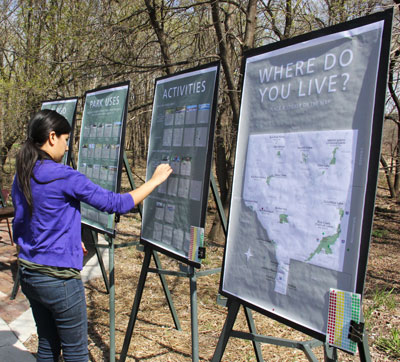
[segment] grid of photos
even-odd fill
[[[166,182],[159,186],[157,190],[160,200],[167,195],[184,203],[201,201],[203,180],[194,178],[192,170],[194,162],[194,155],[198,152],[206,153],[205,149],[208,144],[209,127],[211,103],[195,105],[190,105],[173,108],[167,108],[164,112],[164,117],[158,117],[158,122],[163,122],[163,132],[162,145],[165,150],[171,151],[161,156],[161,162],[169,163],[173,169],[173,173]],[[154,217],[153,239],[162,242],[183,253],[188,256],[191,245],[190,225],[184,225],[185,230],[178,226],[180,217],[179,206],[171,202],[157,201]],[[197,148],[204,148],[203,152]],[[199,261],[195,256],[194,260]]]
[[[81,139],[80,160],[78,171],[84,174],[95,183],[107,189],[115,192],[117,180],[120,149],[120,141],[122,125],[122,121],[118,121],[107,123],[97,122],[90,124],[85,124],[83,130],[83,138]],[[83,203],[81,209],[82,216],[88,219],[99,223],[110,228],[108,224],[108,214],[97,210],[88,205]]]

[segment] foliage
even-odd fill
[[[372,233],[372,236],[377,238],[381,238],[385,237],[390,233],[387,230],[383,229],[374,229]]]
[[[389,290],[376,288],[372,297],[372,304],[365,308],[364,313],[364,317],[367,324],[368,325],[372,323],[372,316],[374,312],[379,310],[385,308],[390,311],[393,311],[396,307],[397,304],[393,293],[394,289]]]
[[[389,355],[394,358],[400,358],[400,331],[396,328],[392,328],[390,331],[390,336],[388,337],[382,337],[382,336],[377,339],[375,343],[377,347],[378,348],[382,350]]]
[[[24,139],[25,122],[43,100],[71,96],[83,97],[86,90],[130,79],[132,85],[129,109],[126,149],[132,150],[132,161],[146,157],[150,123],[154,78],[216,60],[221,60],[223,72],[220,83],[219,106],[217,116],[215,154],[216,172],[224,205],[228,206],[232,176],[240,102],[242,57],[245,51],[254,47],[285,39],[384,9],[393,2],[385,0],[255,0],[237,1],[215,0],[143,0],[137,1],[77,0],[1,0],[0,5],[0,73],[0,168],[4,165],[13,144]],[[397,96],[399,92],[399,45],[397,29],[398,15],[396,11],[393,39],[393,46],[386,119],[395,126],[392,130],[392,138],[383,148],[382,165],[393,198],[400,193],[400,153],[399,110]]]

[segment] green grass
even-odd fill
[[[378,238],[383,238],[387,236],[388,234],[388,230],[382,229],[375,229],[374,231],[373,229],[372,235],[373,237]]]
[[[390,332],[390,336],[388,337],[382,337],[382,336],[378,338],[377,339],[375,343],[378,349],[379,349],[383,351],[389,355],[394,358],[400,358],[400,331],[396,328],[392,328]]]
[[[396,302],[395,298],[393,294],[393,287],[391,290],[383,289],[376,288],[373,295],[372,300],[372,305],[368,306],[364,312],[364,317],[368,326],[370,324],[372,315],[374,311],[380,309],[385,308],[390,311],[393,311],[396,307]]]
[[[374,300],[374,304],[376,304],[378,308],[383,306],[387,308],[390,311],[394,310],[396,306],[396,302],[395,298],[393,294],[394,288],[388,291],[389,290],[384,289],[380,290],[377,288],[375,292],[373,300]]]

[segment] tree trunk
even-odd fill
[[[227,164],[226,155],[226,149],[224,139],[222,135],[222,119],[226,112],[225,106],[219,113],[217,118],[216,125],[215,154],[215,158],[216,174],[219,186],[219,193],[224,210],[223,210],[227,216],[228,207],[229,203],[228,196],[229,189],[228,188],[229,183],[228,176]],[[218,212],[217,212],[213,220],[213,222],[208,238],[215,241],[224,240],[225,238],[223,231],[222,224]]]
[[[395,162],[394,169],[394,182],[393,189],[394,187],[395,197],[396,197],[400,196],[400,122],[397,122],[397,143],[395,147],[394,154],[394,164]]]
[[[157,21],[157,15],[154,0],[152,5],[150,0],[144,0],[148,13],[151,24],[156,34],[160,48],[161,53],[162,57],[162,61],[164,62],[165,68],[165,74],[169,75],[174,73],[174,68],[172,65],[171,57],[168,46],[167,37],[162,26],[162,22]]]
[[[227,36],[230,28],[229,19],[225,22],[225,30],[222,26],[222,22],[220,16],[219,0],[215,0],[210,2],[213,23],[219,47],[219,53],[228,90],[227,95],[232,113],[232,118],[230,122],[230,128],[232,131],[232,136],[230,140],[232,148],[230,152],[227,152],[228,145],[226,144],[227,140],[223,136],[223,120],[228,113],[226,108],[220,110],[216,125],[215,158],[216,174],[220,190],[221,201],[223,205],[225,214],[227,215],[230,201],[229,196],[231,188],[232,172],[233,168],[236,140],[236,135],[239,119],[240,99],[239,95],[240,91],[241,81],[243,74],[240,74],[235,83],[235,77],[234,73],[237,68],[231,49],[233,46]],[[257,0],[249,0],[247,8],[245,33],[243,36],[243,41],[242,52],[254,47],[257,7]],[[213,240],[221,240],[223,237],[223,231],[218,213],[213,220],[213,224],[208,237]],[[231,4],[228,9],[232,8]],[[242,57],[243,53],[239,56]]]
[[[397,124],[397,143],[394,150],[393,155],[395,165],[393,169],[394,171],[394,185],[388,185],[391,191],[391,197],[397,197],[400,192],[400,123],[398,120],[394,122]],[[393,55],[389,65],[388,84],[389,91],[390,93],[398,114],[400,114],[400,101],[396,93],[395,88],[394,74],[397,62],[400,56],[400,48],[397,48]],[[386,172],[387,167],[384,171]]]
[[[222,24],[219,13],[219,0],[214,0],[209,4],[211,5],[212,17],[217,39],[219,47],[219,53],[225,78],[227,83],[228,89],[228,95],[232,109],[233,114],[233,118],[232,122],[235,127],[238,123],[240,103],[239,105],[239,98],[236,91],[236,87],[234,79],[234,69],[231,64],[231,60],[229,56],[229,51],[228,46],[224,32],[222,28]]]
[[[396,194],[393,183],[391,177],[391,172],[390,172],[388,164],[383,155],[381,155],[380,160],[381,163],[384,170],[388,187],[389,187],[390,195],[393,199],[396,195]]]

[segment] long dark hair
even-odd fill
[[[46,142],[51,131],[54,131],[58,137],[64,134],[69,134],[71,131],[71,127],[67,120],[61,115],[55,111],[51,110],[42,110],[33,115],[29,122],[27,133],[27,139],[23,144],[16,157],[16,169],[18,185],[25,197],[31,213],[33,208],[33,202],[31,190],[31,178],[34,177],[33,172],[33,168],[38,160],[48,159],[52,159],[50,155],[44,151],[40,149]]]

